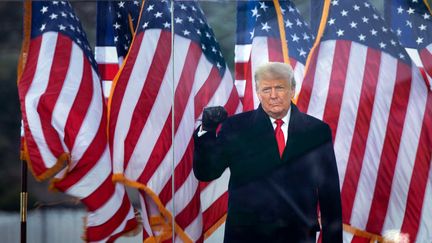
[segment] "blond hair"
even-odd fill
[[[258,87],[258,84],[260,80],[286,80],[292,89],[295,89],[296,83],[291,65],[290,65],[286,63],[276,62],[268,62],[258,67],[255,72],[254,77],[256,83],[256,87]]]

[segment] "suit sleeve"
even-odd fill
[[[322,233],[322,243],[342,243],[342,215],[341,202],[338,171],[331,137],[330,127],[326,126],[326,132],[329,139],[324,145],[321,164],[321,173],[322,177],[319,181],[319,186],[318,190],[321,215]]]
[[[198,180],[205,181],[210,181],[216,179],[222,175],[222,174],[228,166],[227,143],[226,132],[228,125],[224,122],[220,131],[216,137],[216,132],[207,132],[198,138],[198,128],[194,135],[194,149],[193,170],[195,175]]]

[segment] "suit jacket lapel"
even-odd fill
[[[286,145],[283,153],[282,156],[281,162],[286,162],[292,159],[296,153],[295,152],[296,142],[298,139],[298,132],[301,121],[300,115],[301,115],[297,107],[293,104],[291,104],[290,113],[291,111],[290,118],[288,129],[288,137]]]
[[[260,105],[257,109],[255,113],[254,122],[254,128],[257,133],[255,137],[261,141],[256,141],[260,144],[264,144],[265,146],[274,150],[274,154],[278,156],[276,157],[280,159],[277,144],[274,133],[274,130],[268,115],[265,112]]]

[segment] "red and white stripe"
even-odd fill
[[[121,57],[118,57],[117,51],[115,46],[95,46],[95,59],[98,64],[98,70],[100,74],[102,82],[103,93],[105,98],[108,99],[111,89],[112,85],[112,81],[113,81],[123,61]]]
[[[114,164],[114,173],[123,175],[129,180],[138,182],[146,186],[156,195],[160,204],[172,214],[174,210],[176,223],[191,241],[203,241],[203,224],[210,228],[226,213],[226,206],[227,175],[213,182],[200,186],[192,171],[193,149],[193,134],[204,106],[224,105],[230,115],[241,111],[241,105],[227,67],[224,76],[220,76],[218,69],[209,62],[202,52],[199,44],[179,36],[175,36],[174,60],[171,56],[171,33],[157,29],[149,29],[135,37],[121,74],[115,84],[110,106],[110,122],[109,127],[110,143]],[[172,170],[174,164],[174,184],[175,196],[172,195]],[[154,235],[154,229],[146,235]],[[174,133],[174,142],[172,138],[172,129]],[[204,199],[200,207],[200,198]],[[174,113],[172,104],[174,98]]]
[[[420,69],[429,89],[432,90],[432,43],[420,50],[409,48],[405,48],[408,53],[410,57],[414,62]]]
[[[89,211],[87,218],[85,237],[88,242],[104,242],[114,240],[123,232],[133,230],[137,225],[132,206],[122,185],[114,185],[111,180],[112,169],[106,135],[106,110],[103,100],[101,86],[97,75],[84,53],[77,44],[67,37],[54,32],[48,32],[40,36],[32,39],[30,43],[26,65],[18,85],[29,161],[35,176],[40,179],[46,179],[46,172],[50,170],[55,174],[54,186],[61,191],[80,199]],[[71,156],[65,168],[56,168],[57,159],[64,154]]]
[[[395,229],[408,234],[413,242],[428,242],[432,237],[431,227],[432,221],[431,167],[432,147],[432,93],[425,83],[419,70],[415,65],[411,66],[387,54],[354,42],[339,40],[328,40],[320,43],[311,57],[310,65],[305,77],[297,104],[299,109],[327,122],[333,130],[334,145],[341,185],[343,217],[344,223],[377,235],[381,235],[388,230]],[[345,232],[344,242],[360,242],[360,237]]]
[[[255,37],[252,42],[252,44],[243,44],[245,45],[236,44],[235,49],[235,83],[240,97],[242,97],[244,111],[256,109],[260,103],[256,94],[256,89],[254,77],[254,74],[257,68],[261,65],[268,62],[284,62],[282,47],[279,39],[277,39],[266,37]],[[297,83],[296,88],[296,95],[299,93],[304,73],[304,65],[293,58],[290,58],[290,63],[294,71],[294,77]]]

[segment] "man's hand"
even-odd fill
[[[217,106],[215,107],[208,107],[204,108],[203,112],[202,121],[202,129],[206,131],[216,131],[217,128],[219,124],[223,122],[227,117],[227,113],[223,106]]]

